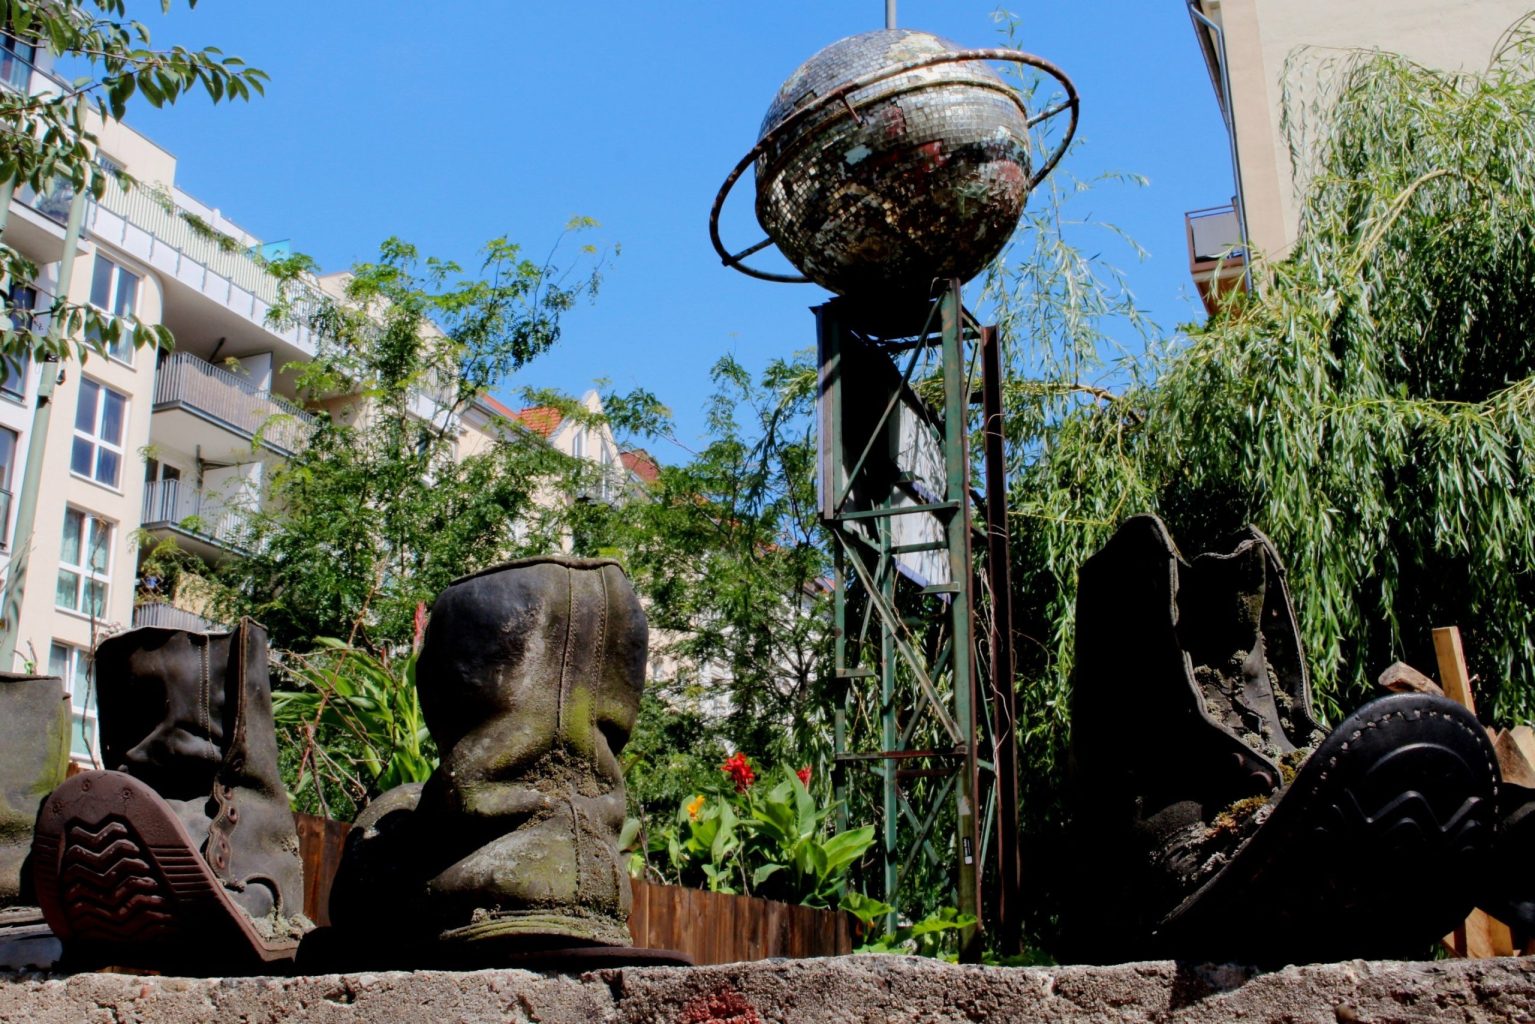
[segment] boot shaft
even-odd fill
[[[104,766],[143,781],[171,805],[219,879],[244,891],[247,880],[258,879],[273,890],[273,902],[289,915],[302,911],[303,890],[295,827],[280,776],[268,670],[267,634],[263,626],[245,617],[230,631],[201,632],[145,626],[103,640],[95,654],[100,732]],[[254,893],[251,902],[257,917],[264,913],[264,900]]]
[[[343,869],[357,875],[337,891],[401,890],[397,865],[409,864],[410,917],[442,942],[486,947],[527,943],[627,945],[630,885],[616,845],[626,806],[619,755],[636,721],[646,665],[647,627],[643,610],[620,567],[613,561],[552,557],[509,563],[456,581],[436,600],[415,673],[423,711],[442,756],[440,768],[409,802],[408,825],[350,849]],[[361,924],[374,918],[364,901],[347,896],[332,904],[335,920]]]
[[[623,784],[616,757],[628,738],[637,717],[646,664],[648,631],[641,605],[616,561],[598,559],[540,558],[508,563],[455,581],[436,599],[417,666],[418,689],[426,721],[446,761],[456,748],[494,743],[501,773],[512,774],[535,759],[549,757],[595,768],[602,791]]]
[[[210,794],[218,782],[251,784],[265,790],[277,771],[277,749],[272,723],[266,632],[259,624],[244,618],[232,631],[202,633],[162,627],[141,627],[103,640],[95,654],[103,764],[142,779],[168,799],[192,799]]]
[[[1077,599],[1076,652],[1072,700],[1074,781],[1084,794],[1122,806],[1121,817],[1149,816],[1178,801],[1193,799],[1207,809],[1272,791],[1281,779],[1277,756],[1318,739],[1298,629],[1280,559],[1270,539],[1251,526],[1238,535],[1229,551],[1184,560],[1160,519],[1147,515],[1130,517],[1103,548],[1082,565]],[[1154,764],[1124,754],[1147,746],[1148,740],[1160,751]]]

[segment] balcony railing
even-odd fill
[[[288,400],[265,389],[257,388],[236,374],[208,362],[190,353],[174,353],[164,360],[157,371],[154,410],[183,408],[246,438],[259,438],[268,448],[290,456],[302,448],[314,424],[313,416]]]
[[[185,480],[162,480],[145,483],[141,523],[145,529],[174,529],[236,552],[247,550],[245,521],[241,510],[231,504],[227,496],[206,494]]]
[[[1245,256],[1239,221],[1234,206],[1226,205],[1186,213],[1186,220],[1191,270],[1207,270],[1224,256],[1228,266],[1240,267]]]
[[[199,632],[211,632],[223,629],[223,625],[165,602],[155,602],[136,605],[133,610],[132,623],[134,627],[155,626]]]
[[[0,550],[9,550],[9,533],[11,509],[13,496],[9,490],[0,489]]]
[[[170,195],[138,184],[125,189],[110,183],[91,214],[92,231],[117,243],[176,280],[200,292],[303,349],[314,352],[318,340],[309,326],[307,315],[323,298],[316,288],[296,283],[297,294],[292,303],[295,323],[271,324],[267,314],[280,301],[278,281],[252,251],[216,231],[201,213],[178,206]]]

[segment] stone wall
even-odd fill
[[[713,967],[606,970],[578,976],[548,976],[510,970],[463,973],[427,972],[240,979],[194,979],[87,974],[70,977],[12,976],[0,983],[0,1020],[79,1024],[189,1024],[199,1022],[366,1024],[389,1021],[478,1022],[734,1024],[981,1021],[1014,1022],[1351,1022],[1535,1021],[1535,958],[1419,963],[1354,962],[1289,968],[1266,975],[1234,967],[1194,967],[1162,962],[1103,967],[1009,968],[968,967],[891,956],[854,956],[800,961],[769,961]]]

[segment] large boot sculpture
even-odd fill
[[[617,845],[627,801],[618,754],[627,741],[638,713],[647,656],[647,625],[641,606],[617,562],[550,556],[513,562],[459,579],[438,596],[415,671],[423,712],[441,754],[441,765],[426,783],[394,789],[371,804],[354,824],[331,895],[333,942],[380,967],[379,958],[408,958],[411,963],[463,968],[525,962],[677,962],[677,956],[629,948],[630,883]]]
[[[1266,964],[1352,958],[1421,957],[1469,911],[1476,879],[1487,864],[1496,828],[1498,775],[1493,750],[1476,719],[1452,701],[1422,694],[1397,694],[1368,703],[1326,734],[1314,721],[1298,630],[1279,558],[1269,538],[1249,527],[1229,552],[1182,559],[1159,518],[1140,515],[1129,520],[1080,571],[1072,716],[1072,811],[1077,844],[1072,956],[1101,961],[1170,957]]]
[[[67,957],[78,964],[115,963],[186,972],[244,973],[293,957],[308,922],[303,916],[303,880],[295,824],[279,777],[268,674],[266,629],[247,618],[229,632],[200,633],[157,627],[137,628],[102,641],[95,655],[102,757],[113,770],[81,773],[54,790],[39,813],[32,860],[39,900],[49,923],[64,942]]]
[[[65,779],[69,761],[71,708],[60,677],[0,672],[0,968],[46,968],[60,956],[59,944],[44,922],[23,864],[31,846],[38,807],[50,792]]]

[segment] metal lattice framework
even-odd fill
[[[842,692],[835,719],[837,787],[843,814],[880,822],[882,890],[887,903],[910,908],[909,894],[919,888],[952,892],[955,906],[995,926],[1004,949],[1016,946],[1018,898],[1016,747],[1012,720],[1010,635],[991,595],[1006,594],[1006,523],[987,535],[985,569],[977,573],[975,520],[967,425],[979,375],[994,383],[985,354],[995,355],[995,333],[975,327],[961,305],[959,281],[948,281],[919,324],[885,326],[878,335],[845,299],[817,308],[822,397],[822,516],[836,541],[835,610],[835,674]],[[962,953],[972,958],[980,951],[976,928],[964,935]],[[920,397],[912,383],[943,390],[941,404]],[[990,867],[989,900],[982,906],[982,879]],[[986,505],[991,519],[1001,507],[1000,494]]]

